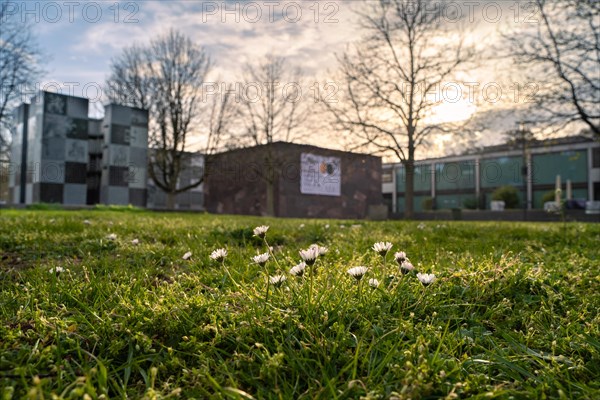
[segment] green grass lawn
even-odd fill
[[[383,222],[273,219],[132,211],[1,211],[0,219],[0,393],[6,398],[124,398],[323,399],[530,398],[599,399],[600,389],[600,224],[531,224],[492,222]],[[287,272],[301,261],[298,251],[316,243],[330,248],[300,279]],[[395,251],[405,251],[416,270],[403,276],[394,260]],[[385,259],[371,248],[377,241],[390,241],[394,246]],[[348,268],[365,265],[369,270],[360,282],[347,273]],[[267,245],[274,247],[265,267],[254,263],[252,257],[269,251]],[[434,273],[437,279],[427,287],[420,282],[415,272]],[[223,264],[208,257],[218,247],[229,251]],[[253,236],[254,226],[270,225],[265,241]],[[268,284],[270,276],[287,275],[282,285]],[[371,288],[369,279],[378,279],[379,287]]]

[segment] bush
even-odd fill
[[[519,207],[519,200],[518,191],[515,187],[511,186],[503,186],[498,188],[493,192],[492,196],[492,200],[497,201],[505,201],[505,208],[509,209],[513,209]]]
[[[98,211],[107,211],[130,212],[140,212],[145,211],[145,209],[138,207],[134,206],[130,204],[126,206],[124,205],[114,205],[96,204],[93,209],[93,210]]]
[[[433,198],[431,197],[427,197],[423,199],[421,203],[422,209],[426,211],[429,211],[433,209]]]
[[[477,209],[478,203],[477,199],[474,197],[470,198],[468,198],[463,201],[463,204],[464,208],[471,210]]]
[[[30,210],[62,210],[63,208],[61,204],[59,203],[47,203],[42,202],[38,203],[34,203],[26,205],[26,208]]]
[[[551,202],[555,201],[555,191],[553,190],[545,193],[544,194],[542,197],[541,203],[542,207],[547,202]]]

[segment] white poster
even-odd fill
[[[331,196],[341,196],[341,160],[337,157],[326,157],[308,153],[301,153],[301,178],[300,189],[302,194],[311,194]]]

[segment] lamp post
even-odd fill
[[[521,168],[521,172],[523,181],[523,197],[524,195],[523,204],[523,220],[527,222],[528,198],[528,171],[527,148],[527,132],[525,128],[525,124],[522,120],[519,124],[519,131],[521,142],[522,148],[523,164]]]

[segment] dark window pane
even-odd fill
[[[65,162],[65,183],[69,183],[84,184],[86,183],[87,173],[87,164],[82,163]]]

